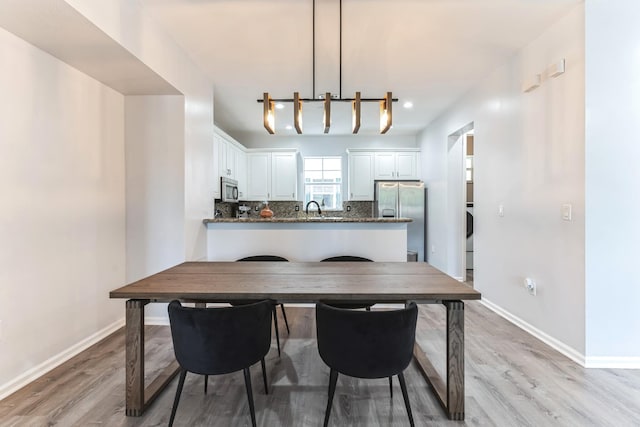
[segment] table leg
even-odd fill
[[[464,303],[460,301],[443,301],[447,310],[446,339],[447,343],[446,366],[446,379],[443,380],[416,341],[414,348],[414,357],[423,375],[434,391],[440,403],[445,410],[450,420],[464,420]]]
[[[125,369],[126,393],[125,400],[126,408],[125,412],[127,416],[140,416],[144,410],[144,307],[148,302],[148,300],[128,300],[126,303],[126,354]]]
[[[445,301],[444,304],[447,309],[447,395],[447,409],[450,420],[464,420],[464,392],[465,388],[464,377],[465,368],[464,359],[464,303],[461,301]]]

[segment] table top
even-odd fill
[[[250,299],[274,299],[280,302],[316,302],[322,300],[385,302],[464,300],[480,299],[480,293],[425,263],[385,262],[186,262],[151,276],[110,292],[110,298],[145,299],[156,301],[184,300],[219,301]]]

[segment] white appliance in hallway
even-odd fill
[[[375,199],[374,206],[374,215],[377,217],[400,218],[410,218],[414,220],[407,224],[407,250],[417,252],[418,256],[416,261],[421,262],[425,260],[425,241],[424,237],[425,227],[425,190],[424,183],[419,181],[376,181],[374,195]]]

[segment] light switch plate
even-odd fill
[[[503,204],[500,204],[498,208],[498,214],[500,217],[504,217],[504,208]]]
[[[562,215],[562,219],[566,221],[571,221],[572,219],[572,205],[570,204],[563,204],[561,208]]]

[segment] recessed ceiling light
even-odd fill
[[[290,125],[286,125],[286,129],[289,130],[293,129],[292,128],[292,126]]]
[[[404,102],[403,106],[405,109],[409,109],[413,108],[413,103],[411,101],[408,101]]]
[[[280,110],[284,108],[284,104],[280,103],[277,103],[275,106],[276,108]]]

